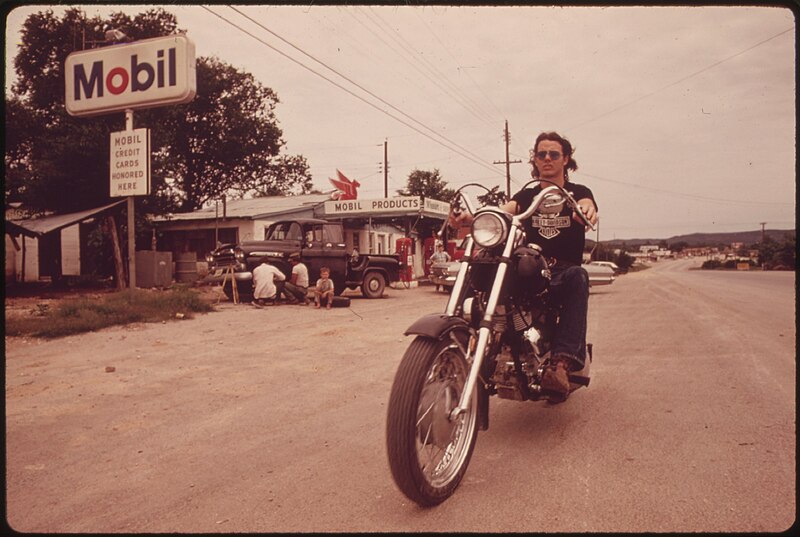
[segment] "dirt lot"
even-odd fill
[[[595,347],[591,386],[573,394],[563,406],[492,398],[490,429],[481,433],[467,474],[453,497],[434,509],[420,509],[405,498],[392,483],[385,450],[386,407],[394,372],[410,340],[402,332],[422,314],[442,311],[447,296],[428,287],[388,291],[385,298],[371,301],[354,294],[351,307],[323,311],[301,306],[254,307],[222,303],[216,312],[164,323],[129,325],[56,340],[6,338],[6,505],[8,522],[16,531],[93,533],[376,532],[764,533],[786,531],[796,519],[796,338],[794,273],[692,270],[693,261],[664,262],[591,291],[587,334]]]
[[[6,338],[7,520],[18,532],[287,531],[357,529],[358,521],[345,524],[335,516],[337,503],[357,503],[356,498],[386,493],[399,500],[385,468],[382,431],[392,374],[409,340],[401,332],[421,314],[441,311],[447,295],[425,287],[408,290],[387,289],[384,299],[368,300],[353,292],[351,307],[328,310],[284,305],[259,309],[222,301],[214,313],[196,315],[195,319],[153,324],[136,324],[48,341],[32,338]],[[64,296],[7,298],[6,315],[22,315]],[[374,474],[363,475],[364,461],[381,470],[382,486],[376,487]],[[327,461],[333,453],[345,464],[331,466]],[[217,289],[204,290],[214,301]],[[310,489],[328,492],[309,496]]]

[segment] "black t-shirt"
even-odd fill
[[[529,219],[523,223],[529,243],[537,244],[542,247],[544,256],[581,265],[585,239],[585,226],[572,218],[573,210],[568,204],[564,203],[559,214],[543,215],[535,214]],[[524,189],[513,196],[512,200],[518,204],[518,214],[524,212],[531,204],[535,196],[541,192],[542,186],[538,185],[532,188]],[[589,187],[567,181],[565,188],[573,197],[577,201],[586,198],[595,200]]]

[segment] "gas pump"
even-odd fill
[[[436,250],[436,245],[437,241],[436,237],[432,236],[424,239],[423,245],[424,265],[424,271],[426,278],[430,273],[431,268],[432,262],[431,264],[430,258]]]
[[[401,265],[401,281],[408,282],[412,281],[413,277],[413,240],[407,237],[397,238],[396,245],[396,253],[398,254]]]

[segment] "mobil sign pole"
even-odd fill
[[[66,58],[65,69],[66,110],[72,116],[90,116],[125,111],[126,131],[111,133],[110,150],[110,197],[127,196],[128,253],[129,287],[135,288],[134,196],[150,194],[150,129],[133,129],[133,110],[190,102],[196,94],[195,52],[193,43],[184,35],[173,35],[72,53]]]

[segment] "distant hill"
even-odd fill
[[[669,244],[673,244],[681,242],[685,242],[691,247],[726,245],[736,242],[740,242],[746,245],[752,245],[761,241],[762,233],[760,229],[755,231],[719,233],[695,233],[691,234],[674,236],[667,239],[630,239],[626,240],[618,239],[607,241],[599,241],[605,245],[619,246],[624,243],[629,247],[636,247],[647,244],[658,244],[665,240]],[[767,236],[777,241],[782,240],[785,234],[796,235],[796,229],[772,230],[768,229],[763,233]]]

